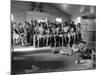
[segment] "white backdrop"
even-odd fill
[[[11,69],[10,65],[11,67],[10,56],[10,0],[1,0],[0,3],[0,10],[1,8],[0,15],[0,25],[1,23],[0,28],[0,36],[1,34],[0,39],[0,51],[1,49],[0,54],[0,60],[1,58],[0,65],[0,75],[10,75],[10,67]],[[96,49],[97,51],[97,70],[93,70],[89,71],[85,70],[87,71],[76,71],[72,72],[74,71],[66,72],[62,72],[46,73],[41,73],[41,75],[52,75],[50,74],[55,75],[76,75],[74,74],[79,75],[100,75],[99,71],[100,71],[99,67],[100,65],[99,66],[100,62],[100,58],[99,60],[100,54],[99,55],[100,51],[99,49],[100,33],[100,20],[99,22],[100,18],[99,19],[100,15],[100,4],[99,0],[98,1],[96,0],[47,0],[49,1],[45,0],[38,0],[37,1],[52,2],[63,3],[67,2],[65,3],[76,4],[83,4],[96,5],[97,7],[97,21],[96,19],[97,24],[96,22],[97,26],[96,28],[97,34],[97,45],[96,43],[97,47]],[[36,0],[29,0],[32,1],[36,1]],[[36,75],[40,75],[38,74],[33,74]]]

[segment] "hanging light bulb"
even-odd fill
[[[56,18],[56,22],[57,22],[61,23],[62,21],[62,19],[60,18]]]
[[[82,22],[81,21],[81,17],[78,17],[77,20],[78,23]]]

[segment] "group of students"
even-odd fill
[[[21,45],[25,46],[30,45],[34,45],[36,47],[44,47],[46,46],[57,47],[66,46],[64,47],[71,46],[74,44],[77,44],[82,40],[81,35],[81,25],[79,22],[76,26],[74,23],[75,22],[70,23],[66,22],[59,23],[57,22],[53,23],[49,21],[45,22],[39,22],[37,20],[29,22],[25,21],[25,25],[21,24],[23,23],[16,24],[18,23],[14,23],[12,24],[13,36],[13,44],[16,45]]]

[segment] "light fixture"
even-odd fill
[[[60,18],[56,18],[56,22],[57,22],[61,23],[62,21],[62,19]]]
[[[13,22],[14,21],[14,17],[12,13],[11,15],[11,21]]]
[[[77,23],[80,23],[81,21],[81,17],[77,17]]]
[[[68,4],[63,4],[62,7],[63,9],[67,9],[68,8]]]

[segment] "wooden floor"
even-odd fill
[[[66,71],[70,71],[83,70],[88,70],[92,69],[91,67],[87,67],[83,65],[77,64],[75,64],[75,55],[70,56],[59,54],[54,54],[51,49],[47,49],[45,50],[32,51],[22,52],[24,51],[20,52],[15,52],[15,54],[13,54],[12,59],[12,75],[19,74],[24,74],[35,73],[50,72]],[[76,56],[78,55],[77,53]]]

